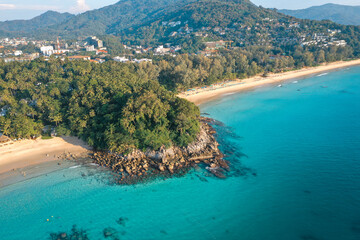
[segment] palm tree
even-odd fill
[[[57,114],[55,115],[51,115],[50,118],[53,123],[54,121],[57,127],[60,121],[61,122],[62,122],[62,118],[61,114]]]

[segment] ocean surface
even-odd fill
[[[160,239],[179,240],[183,239],[266,240],[360,240],[360,67],[354,67],[297,81],[293,80],[281,84],[262,87],[249,92],[230,95],[200,106],[203,114],[217,120],[215,127],[218,131],[217,138],[232,165],[232,170],[226,180],[215,179],[203,169],[194,170],[184,177],[158,180],[134,186],[116,186],[109,184],[109,175],[93,167],[85,166],[64,169],[19,183],[0,188],[0,240],[31,240],[48,239],[52,232],[70,232],[73,225],[86,231],[90,239],[104,239],[104,229],[111,228],[112,235],[105,239]]]

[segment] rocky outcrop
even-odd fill
[[[223,159],[223,155],[218,148],[219,145],[214,136],[216,132],[208,123],[212,120],[208,118],[201,118],[201,128],[196,141],[195,141],[186,147],[173,147],[167,148],[162,147],[158,151],[148,150],[145,152],[138,150],[136,150],[127,155],[123,155],[114,153],[96,152],[92,157],[95,163],[109,168],[119,175],[118,183],[130,184],[145,180],[151,177],[162,175],[169,176],[176,174],[182,174],[199,164],[205,164],[208,171],[216,176],[220,178],[225,178],[225,172],[229,170],[228,162]]]

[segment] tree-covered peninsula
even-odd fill
[[[151,65],[145,63],[140,65],[109,62],[102,64],[98,64],[82,61],[71,62],[54,59],[47,61],[38,60],[24,63],[17,62],[6,64],[0,62],[0,106],[1,112],[0,127],[3,134],[15,138],[28,138],[41,135],[44,126],[54,126],[60,135],[77,135],[96,149],[107,149],[112,151],[123,152],[133,149],[158,149],[162,146],[169,147],[173,145],[180,146],[185,146],[194,141],[200,129],[199,118],[199,109],[194,104],[179,98],[159,84],[156,71],[152,71]]]
[[[144,180],[143,176],[154,176],[184,172],[199,163],[205,163],[213,174],[219,177],[226,177],[223,173],[224,169],[228,169],[228,165],[218,148],[218,144],[213,135],[215,131],[208,123],[209,119],[200,118],[199,108],[189,101],[180,98],[160,84],[158,80],[161,69],[157,66],[150,63],[132,64],[123,64],[110,61],[103,64],[97,64],[85,61],[70,61],[53,58],[48,61],[40,59],[31,62],[21,63],[17,62],[7,63],[0,62],[0,129],[4,134],[13,138],[31,138],[39,136],[45,131],[52,129],[59,135],[70,135],[77,136],[84,140],[96,150],[92,156],[94,163],[108,167],[120,175],[119,183],[132,183]]]

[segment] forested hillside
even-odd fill
[[[216,55],[211,57],[206,57],[201,55],[185,54],[174,57],[167,57],[164,59],[155,61],[154,64],[159,70],[159,82],[165,86],[170,90],[177,92],[183,91],[193,87],[198,87],[212,84],[222,82],[229,79],[241,79],[261,74],[265,75],[270,72],[274,73],[288,71],[306,67],[316,66],[323,63],[345,60],[352,56],[353,53],[346,48],[334,46],[326,50],[313,48],[304,48],[299,46],[292,49],[292,56],[274,55],[274,53],[279,53],[281,49],[271,48],[264,46],[248,46],[250,47],[236,49],[231,51],[225,49],[221,51]]]
[[[350,6],[335,4],[327,4],[320,6],[316,6],[305,9],[295,10],[287,10],[285,9],[279,10],[279,12],[296,17],[301,19],[322,20],[330,20],[337,23],[347,25],[360,25],[360,6]]]
[[[175,97],[175,93],[199,86],[210,85],[227,79],[244,78],[269,72],[283,72],[306,66],[314,66],[327,61],[345,60],[350,53],[344,48],[332,47],[329,51],[319,50],[305,50],[300,47],[294,50],[294,57],[274,56],[272,49],[265,47],[251,47],[231,51],[224,50],[217,55],[212,57],[185,54],[174,57],[166,56],[155,59],[153,63],[118,63],[111,61],[101,64],[92,63],[87,61],[75,61],[71,62],[53,58],[49,61],[45,61],[41,58],[31,62],[21,63],[17,62],[7,63],[0,62],[0,128],[4,134],[14,137],[28,137],[41,134],[41,129],[46,125],[57,126],[59,134],[73,134],[81,137],[94,146],[101,149],[123,149],[127,141],[138,148],[150,147],[157,148],[163,144],[167,146],[173,144],[183,146],[192,141],[197,134],[199,110],[194,104]]]
[[[29,138],[39,136],[50,129],[61,135],[72,135],[80,137],[96,149],[115,152],[115,159],[119,153],[129,153],[136,149],[145,150],[158,150],[172,146],[186,147],[197,141],[209,151],[204,152],[202,148],[194,154],[198,157],[204,155],[218,161],[211,152],[218,147],[216,141],[211,145],[202,143],[201,133],[205,133],[207,139],[212,139],[213,130],[201,124],[199,108],[189,101],[176,97],[177,93],[197,87],[203,87],[229,80],[240,79],[258,75],[266,77],[268,73],[277,73],[315,66],[328,62],[360,58],[360,27],[342,25],[329,21],[301,20],[270,9],[258,7],[248,0],[123,0],[113,5],[74,16],[50,13],[37,19],[2,28],[0,23],[0,34],[7,36],[13,34],[41,39],[33,44],[33,38],[22,45],[16,39],[4,40],[8,45],[2,46],[5,61],[0,60],[0,132],[12,138]],[[20,54],[40,52],[37,48],[46,44],[61,47],[56,41],[42,41],[48,39],[55,39],[59,36],[63,37],[66,53],[57,52],[50,56],[36,58],[15,58],[15,50]],[[106,50],[97,38],[83,39],[94,34],[103,40]],[[218,162],[208,162],[208,166],[220,166]],[[48,26],[58,20],[63,23]],[[163,172],[163,165],[156,168]],[[88,54],[92,57],[85,57],[80,54]],[[168,171],[173,172],[172,164]],[[126,57],[112,58],[117,55]],[[112,60],[125,61],[120,63]]]
[[[191,36],[196,32],[206,32],[209,39],[234,39],[238,29],[247,26],[254,26],[265,18],[274,18],[278,19],[284,16],[271,10],[258,7],[247,0],[199,0],[165,13],[157,19],[148,21],[130,29],[126,29],[118,34],[124,38],[145,44],[150,44],[169,41],[175,43]],[[224,29],[230,30],[227,33],[223,34]]]
[[[44,39],[52,39],[57,36],[60,36],[64,38],[76,38],[80,36],[115,34],[123,29],[130,28],[135,25],[140,24],[151,19],[153,19],[162,14],[162,12],[167,11],[173,7],[177,6],[178,7],[192,0],[122,0],[114,4],[98,9],[92,10],[66,19],[66,21],[62,21],[57,24],[50,27],[38,29],[37,31],[27,32],[27,35],[23,32],[16,32],[16,29],[23,28],[22,25],[29,24],[33,24],[29,21],[17,22],[13,22],[10,28],[6,28],[7,31],[3,33],[0,32],[1,36],[26,36]],[[0,22],[0,30],[2,29],[2,25]],[[36,27],[32,27],[28,30],[32,30]]]
[[[0,62],[0,124],[0,129],[4,134],[13,138],[27,138],[40,135],[44,126],[49,125],[56,126],[58,134],[63,135],[72,134],[80,137],[96,148],[124,152],[135,148],[144,149],[148,148],[157,149],[164,145],[168,147],[172,145],[185,146],[194,140],[199,130],[199,109],[193,104],[187,101],[176,97],[173,93],[168,91],[157,82],[158,71],[151,65],[145,63],[140,65],[129,65],[110,62],[101,65],[83,61],[70,62],[53,59],[47,62],[40,59],[31,62],[23,63],[16,62],[7,64]]]
[[[331,45],[333,41],[341,39],[346,41],[351,49],[350,51],[354,51],[356,56],[360,53],[360,28],[355,26],[346,26],[327,21],[321,21],[302,20],[276,12],[272,10],[256,6],[247,0],[238,1],[232,0],[221,1],[219,0],[198,0],[174,11],[166,13],[156,21],[151,21],[133,28],[124,30],[119,34],[124,42],[128,42],[148,46],[165,43],[180,44],[184,48],[193,52],[206,48],[200,44],[207,41],[222,40],[232,41],[232,47],[261,46],[267,46],[271,48],[277,48],[281,54],[291,55],[295,47],[301,45],[318,45],[318,48],[322,48],[326,51],[327,47]],[[329,31],[334,31],[334,34],[329,34]]]
[[[39,30],[47,27],[62,23],[75,16],[69,13],[60,13],[53,11],[47,11],[47,12],[39,16],[29,20],[19,20],[0,22],[0,35],[7,36],[15,34],[19,36],[22,34],[28,34],[35,30]]]
[[[111,35],[119,37],[120,41],[113,45],[132,44],[151,47],[168,43],[181,46],[183,53],[195,53],[205,49],[204,42],[220,40],[232,41],[231,47],[266,46],[274,49],[274,55],[292,56],[295,48],[300,45],[306,46],[317,45],[317,49],[322,48],[325,52],[329,46],[339,45],[338,40],[345,40],[348,50],[354,53],[353,56],[357,56],[360,52],[360,26],[346,26],[327,21],[321,21],[303,20],[288,16],[271,9],[258,7],[248,0],[147,0],[143,1],[137,0],[123,0],[113,5],[74,16],[59,24],[37,30],[25,35],[41,39],[54,39],[58,36],[75,39],[81,36],[102,35],[105,40]],[[0,25],[0,35],[8,36],[10,29],[3,30]],[[15,33],[19,36],[24,33],[19,32]],[[12,29],[16,29],[15,25]]]

